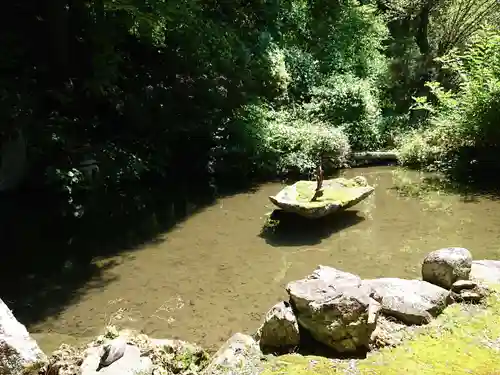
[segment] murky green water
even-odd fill
[[[500,202],[483,197],[466,201],[457,195],[434,192],[419,198],[401,196],[394,186],[418,180],[419,175],[415,173],[404,174],[390,167],[347,170],[346,177],[362,174],[377,188],[374,195],[343,214],[320,222],[291,222],[286,220],[273,236],[260,236],[266,214],[275,209],[267,198],[281,189],[280,184],[265,184],[255,192],[237,195],[220,200],[167,233],[162,242],[113,258],[118,263],[104,272],[104,277],[112,280],[105,288],[94,287],[100,280],[94,280],[79,291],[81,298],[61,313],[29,328],[45,349],[52,350],[62,342],[77,343],[98,334],[106,324],[113,323],[142,330],[147,334],[157,337],[177,337],[215,349],[233,333],[239,331],[254,332],[269,307],[285,296],[284,288],[287,282],[305,276],[320,264],[336,267],[366,277],[419,277],[421,259],[431,250],[448,246],[468,247],[476,258],[500,258]],[[109,260],[97,260],[104,265]]]

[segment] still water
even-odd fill
[[[486,197],[464,198],[457,194],[434,191],[416,197],[401,194],[397,186],[418,187],[422,175],[415,172],[405,172],[389,167],[376,167],[343,171],[345,178],[363,174],[376,189],[371,197],[346,212],[322,221],[291,221],[285,216],[279,226],[263,235],[261,231],[267,215],[275,209],[267,198],[279,191],[282,185],[275,183],[262,185],[255,191],[221,199],[188,219],[164,235],[158,243],[125,253],[113,259],[115,266],[106,269],[100,277],[112,280],[104,287],[92,288],[93,279],[79,291],[81,298],[60,313],[28,327],[45,350],[51,351],[62,342],[81,343],[100,333],[105,325],[111,323],[140,330],[149,335],[160,338],[174,337],[197,343],[213,351],[233,333],[240,331],[251,333],[257,328],[268,308],[286,296],[284,288],[287,282],[307,275],[319,264],[332,266],[366,277],[419,277],[421,260],[427,252],[441,247],[460,246],[468,248],[476,258],[500,259],[500,201]],[[111,259],[98,259],[103,265]]]

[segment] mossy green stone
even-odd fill
[[[315,194],[317,183],[314,181],[299,181],[292,185],[284,188],[275,196],[269,197],[272,203],[285,211],[294,212],[300,215],[310,218],[319,218],[340,210],[348,208],[358,203],[368,197],[374,190],[374,188],[366,185],[366,180],[359,176],[352,179],[338,178],[336,179],[324,180],[320,195],[315,201],[311,201]]]

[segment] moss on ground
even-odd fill
[[[455,305],[447,308],[443,314],[429,325],[421,329],[409,340],[404,345],[394,348],[386,348],[372,354],[366,359],[355,361],[342,361],[310,356],[303,356],[296,354],[279,357],[269,362],[262,375],[304,375],[308,374],[325,375],[343,374],[350,375],[448,375],[500,375],[500,362],[499,358],[500,344],[500,294],[497,289],[488,299],[484,306],[480,307],[469,305]]]

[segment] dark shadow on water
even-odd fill
[[[59,271],[51,269],[45,269],[45,271],[51,270],[49,274],[47,272],[41,273],[34,270],[30,274],[20,271],[21,277],[16,277],[10,274],[11,283],[7,284],[8,290],[2,288],[2,299],[13,311],[17,319],[27,325],[35,323],[46,317],[57,317],[63,307],[77,301],[83,293],[93,289],[101,289],[118,278],[117,276],[109,277],[103,277],[103,273],[116,265],[116,261],[110,261],[103,265],[91,263],[84,264],[72,263],[68,261]],[[46,267],[42,263],[40,267]]]
[[[449,193],[460,195],[461,200],[465,203],[476,203],[482,200],[486,199],[494,201],[500,200],[500,181],[497,181],[496,185],[476,184],[467,184],[449,183],[445,184],[427,179],[427,183],[437,189],[439,188]]]
[[[291,246],[314,245],[319,244],[323,240],[338,232],[360,223],[366,219],[359,215],[357,211],[349,210],[337,213],[318,219],[308,219],[295,214],[278,209],[273,211],[259,235],[266,240],[267,243],[273,246]]]
[[[7,193],[0,193],[0,234],[2,257],[0,263],[0,298],[13,310],[16,317],[29,328],[49,317],[55,317],[67,307],[78,302],[82,295],[90,290],[104,288],[118,277],[110,277],[107,271],[123,260],[123,254],[140,248],[144,245],[161,240],[169,229],[213,203],[216,197],[213,191],[207,191],[205,183],[202,187],[185,194],[181,189],[173,193],[158,188],[154,190],[148,187],[130,188],[130,198],[115,194],[100,198],[98,208],[94,214],[90,213],[81,220],[61,216],[57,205],[61,201],[50,192],[30,189]],[[228,196],[255,189],[251,188],[226,190],[217,196]],[[139,211],[131,202],[138,197],[146,202]]]
[[[494,178],[488,181],[474,182],[462,182],[450,180],[441,175],[428,173],[417,182],[413,183],[409,182],[401,186],[395,186],[390,189],[396,190],[400,195],[410,197],[418,197],[430,192],[440,192],[459,196],[462,202],[467,203],[476,203],[482,200],[486,199],[494,201],[500,200],[500,178]]]

